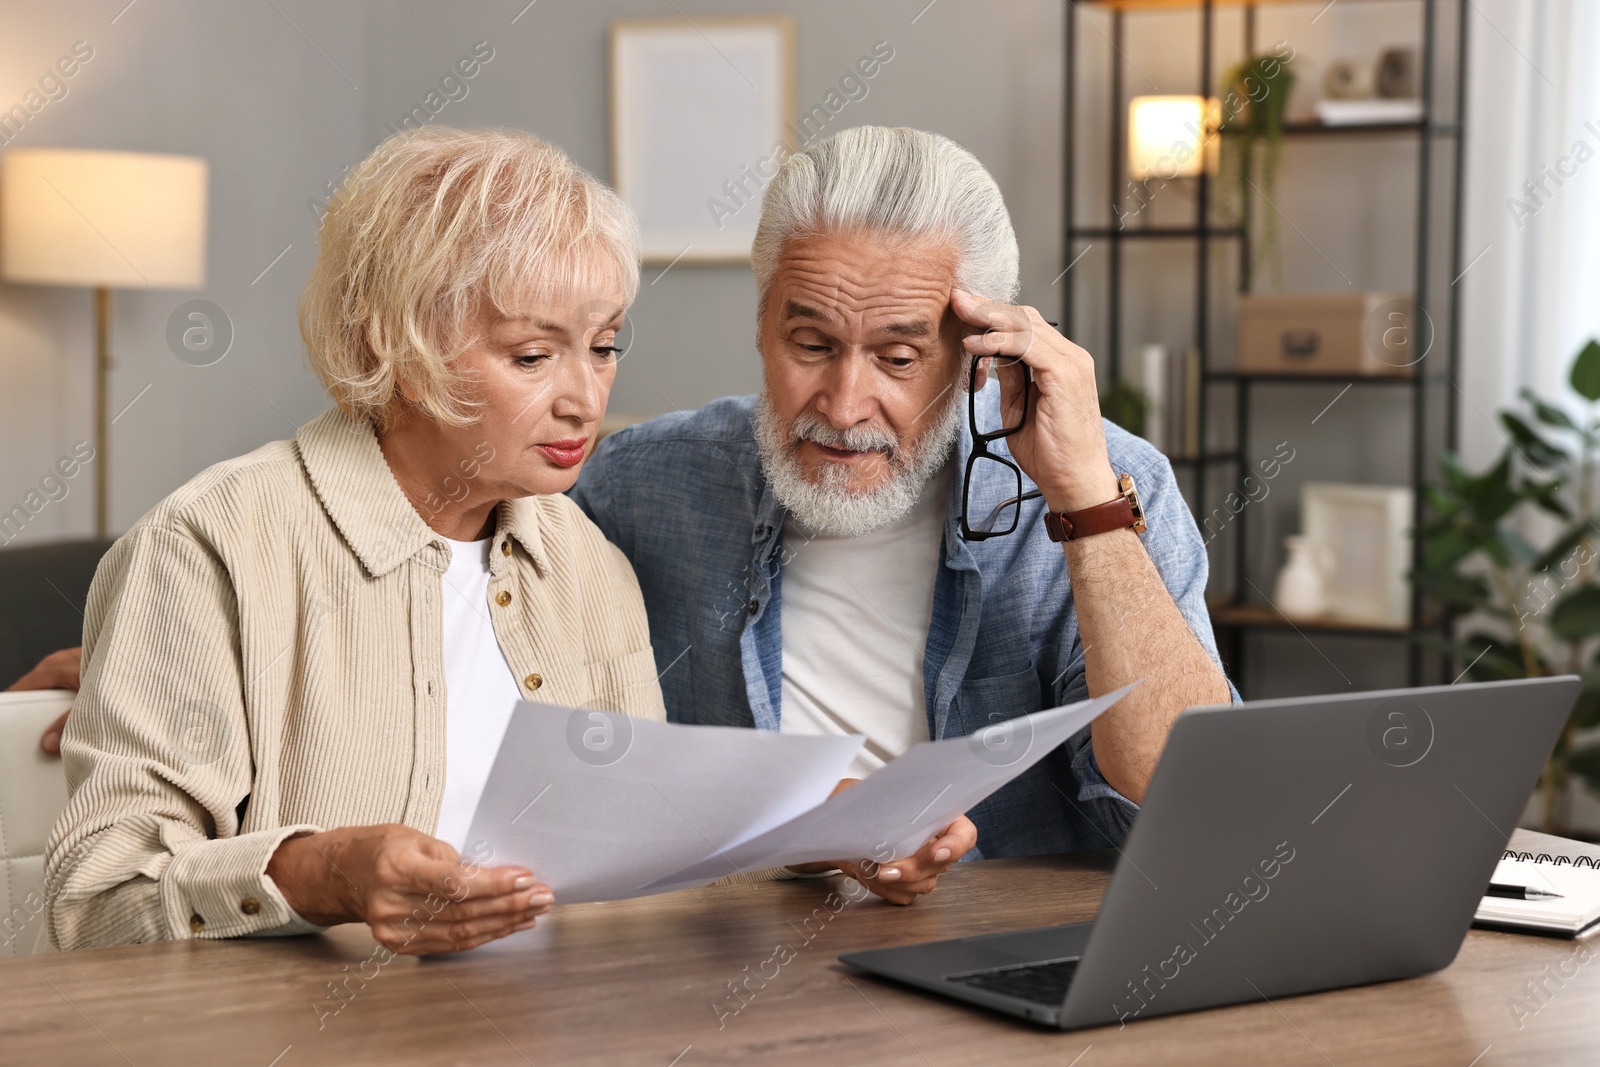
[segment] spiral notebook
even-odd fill
[[[1595,869],[1600,870],[1600,844],[1592,844],[1520,828],[1514,831],[1502,859],[1516,861]]]
[[[1526,830],[1515,830],[1491,879],[1494,883],[1523,886],[1549,893],[1559,894],[1559,898],[1526,900],[1484,896],[1474,917],[1476,925],[1573,938],[1600,928],[1600,846]]]

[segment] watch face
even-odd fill
[[[1131,528],[1137,533],[1144,533],[1147,528],[1141,502],[1138,493],[1136,483],[1131,474],[1123,473],[1120,479],[1120,486],[1124,497],[1128,500],[1134,517],[1134,521]]]

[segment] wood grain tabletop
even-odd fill
[[[239,941],[189,941],[0,960],[0,1064],[243,1065],[254,1067],[381,1063],[691,1066],[711,1064],[976,1065],[1091,1067],[1110,1064],[1453,1065],[1600,1063],[1600,944],[1473,930],[1450,968],[1418,979],[1063,1033],[920,994],[853,972],[835,959],[841,951],[1091,919],[1109,880],[1114,853],[961,864],[931,896],[906,909],[885,905],[842,878],[701,889],[614,903],[559,906],[536,929],[473,952],[445,958],[377,960],[365,926],[351,925],[312,937]]]

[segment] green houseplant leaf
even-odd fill
[[[1579,427],[1564,410],[1540,399],[1529,388],[1523,388],[1520,392],[1521,397],[1530,404],[1537,419],[1546,425],[1579,433]]]
[[[1522,677],[1524,672],[1523,662],[1516,647],[1487,634],[1475,633],[1462,639],[1463,650],[1472,652],[1469,658],[1471,678],[1478,681],[1502,680]]]
[[[1566,754],[1566,764],[1569,771],[1583,780],[1591,791],[1600,792],[1600,742],[1593,742],[1573,750]]]
[[[1565,580],[1571,580],[1575,575],[1566,575],[1564,564],[1569,560],[1576,562],[1579,544],[1587,536],[1598,533],[1589,522],[1582,522],[1571,527],[1547,549],[1529,564],[1529,570],[1536,572],[1543,572],[1557,566],[1556,576]]]
[[[1518,415],[1504,410],[1500,416],[1502,422],[1527,459],[1535,465],[1542,468],[1552,467],[1567,460],[1569,456],[1566,450],[1551,444]]]
[[[1576,392],[1592,403],[1600,399],[1600,341],[1591,338],[1579,352],[1573,364],[1570,376],[1570,383]]]
[[[1555,481],[1540,481],[1526,480],[1522,487],[1522,494],[1542,510],[1556,517],[1569,521],[1573,520],[1573,512],[1560,497],[1561,485]]]
[[[1600,665],[1593,664],[1581,672],[1581,676],[1583,684],[1573,716],[1573,723],[1579,729],[1587,729],[1600,725]]]
[[[1459,574],[1449,569],[1438,571],[1425,569],[1413,574],[1413,579],[1430,597],[1454,611],[1463,614],[1486,609],[1490,602],[1491,595],[1487,582],[1480,576]]]
[[[1584,586],[1570,592],[1557,601],[1551,610],[1549,618],[1551,633],[1564,640],[1573,641],[1600,634],[1600,587]]]

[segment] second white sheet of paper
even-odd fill
[[[603,711],[521,702],[509,724],[467,838],[469,855],[485,865],[522,864],[535,872],[563,903],[620,899],[704,884],[737,872],[829,859],[903,857],[916,851],[939,830],[1042,759],[1133,688],[1129,686],[1092,700],[999,722],[973,735],[918,745],[857,786],[828,799],[862,743],[862,738],[794,736],[752,729],[662,724]]]

